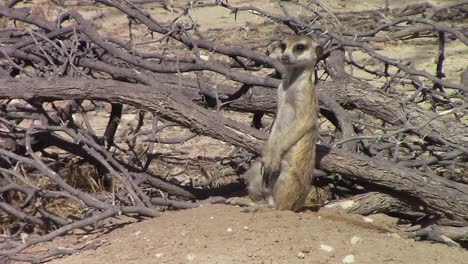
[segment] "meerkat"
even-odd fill
[[[307,36],[288,36],[282,41],[274,52],[286,69],[286,73],[278,89],[278,110],[260,162],[254,163],[244,176],[248,181],[249,196],[255,202],[266,201],[270,207],[280,210],[287,210],[298,211],[302,208],[311,186],[312,174],[315,164],[318,110],[318,102],[314,85],[314,70],[317,62],[322,55],[323,49]]]

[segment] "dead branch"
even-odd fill
[[[34,98],[38,100],[51,99],[99,99],[133,105],[139,108],[156,113],[160,116],[172,121],[183,122],[183,124],[192,128],[198,133],[220,139],[242,148],[250,149],[259,154],[261,150],[261,142],[249,133],[255,129],[244,127],[217,115],[210,118],[216,119],[217,123],[209,122],[209,117],[214,114],[187,101],[185,106],[180,105],[180,101],[175,101],[176,96],[160,96],[163,86],[156,89],[147,86],[122,83],[108,80],[89,80],[85,81],[65,80],[50,81],[46,80],[37,80],[32,87],[31,82],[21,79],[0,80],[0,98],[8,98],[12,97],[24,99]],[[436,218],[435,222],[452,225],[465,225],[467,220],[466,212],[468,205],[468,186],[447,180],[430,172],[421,172],[404,168],[383,160],[373,159],[339,150],[334,150],[321,145],[318,149],[319,159],[319,168],[330,173],[336,173],[360,181],[364,185],[371,185],[396,195],[400,194],[418,200],[421,206]],[[231,130],[223,129],[220,124],[234,129],[238,128],[242,133],[233,138]],[[440,197],[447,197],[444,204],[440,204]],[[194,109],[198,109],[197,118],[193,118]],[[182,109],[191,109],[191,114],[187,111]],[[196,130],[198,126],[205,128]],[[425,178],[431,180],[420,181]],[[262,133],[256,131],[257,135]]]
[[[467,45],[464,1],[438,6],[422,3],[395,10],[388,6],[382,9],[334,13],[319,1],[305,5],[297,1],[279,4],[280,15],[253,7],[238,7],[223,1],[174,7],[180,14],[172,22],[162,22],[145,10],[144,1],[98,0],[101,4],[117,10],[130,20],[128,42],[107,35],[104,29],[96,30],[97,20],[83,18],[78,11],[69,11],[49,20],[31,13],[27,8],[14,8],[20,1],[12,1],[0,7],[0,15],[11,25],[0,33],[0,119],[0,207],[13,227],[0,251],[0,256],[22,261],[38,262],[82,249],[53,251],[41,256],[30,256],[23,253],[28,247],[120,214],[155,216],[161,208],[192,208],[204,203],[224,202],[224,197],[209,197],[243,188],[242,179],[226,188],[215,189],[210,183],[183,185],[172,180],[162,171],[154,171],[155,164],[170,168],[174,166],[203,167],[200,161],[177,157],[178,152],[156,153],[156,144],[166,143],[177,146],[200,135],[217,139],[235,148],[228,157],[207,161],[240,173],[260,151],[267,133],[223,116],[223,109],[253,114],[252,122],[256,128],[265,127],[263,117],[273,114],[276,108],[276,92],[272,88],[277,87],[282,67],[268,55],[268,46],[254,47],[245,43],[223,43],[200,31],[199,25],[190,17],[189,9],[215,5],[229,9],[235,15],[239,12],[252,12],[277,25],[279,34],[259,42],[270,43],[285,33],[307,34],[324,44],[329,57],[318,68],[317,77],[323,123],[318,150],[318,166],[330,183],[349,191],[341,196],[353,195],[359,206],[353,210],[360,213],[383,212],[419,223],[466,227],[468,206],[467,168],[468,146],[466,142],[467,88],[463,70],[461,83],[455,83],[446,66],[449,42]],[[429,71],[411,62],[378,52],[382,44],[429,38],[439,45],[433,71]],[[77,204],[81,211],[72,217],[63,216],[45,209],[47,199],[64,199]],[[90,192],[73,182],[68,175],[74,166],[82,170],[87,166],[93,168],[86,177],[96,189],[102,188],[103,194]],[[104,110],[102,102],[109,102],[113,106],[105,132],[100,136],[89,118],[89,114]],[[44,230],[46,235],[35,237],[21,244],[19,235],[34,228]],[[175,125],[186,130],[183,135],[162,136],[163,128]],[[305,13],[293,17],[288,8],[298,4]],[[123,122],[124,115],[135,110],[139,111],[132,122]],[[145,112],[153,113],[151,128],[145,128]],[[450,237],[463,242],[463,229],[457,229]],[[137,35],[131,28],[144,26],[148,31]],[[176,197],[203,200],[191,202],[179,201]],[[436,232],[435,239],[449,233]],[[359,52],[366,58],[360,59],[353,55]],[[201,182],[213,183],[216,176]],[[47,185],[39,185],[38,181],[46,179]],[[78,123],[75,116],[80,116],[84,123]],[[432,236],[422,232],[419,236]]]

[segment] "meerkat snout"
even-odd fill
[[[291,63],[291,59],[290,56],[286,55],[282,55],[280,60],[281,60],[282,63]]]

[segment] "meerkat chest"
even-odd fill
[[[278,121],[275,123],[283,123],[285,124],[292,121],[296,119],[296,115],[297,103],[298,97],[296,89],[290,89],[293,87],[288,87],[288,89],[284,89],[284,87],[280,86],[278,92],[278,107],[276,119]]]
[[[312,89],[312,83],[307,81],[296,81],[287,86],[283,84],[279,86],[278,92],[278,96],[279,108],[284,104],[288,104],[294,106],[296,106],[305,100],[310,96],[310,89]]]

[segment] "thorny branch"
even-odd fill
[[[307,34],[325,46],[328,57],[319,67],[317,85],[320,94],[321,124],[317,184],[331,191],[332,196],[354,198],[359,201],[371,191],[381,193],[378,198],[391,201],[386,208],[376,206],[366,207],[366,212],[397,214],[415,223],[466,226],[468,206],[468,146],[467,135],[468,89],[466,81],[458,82],[444,66],[452,54],[446,51],[451,44],[467,45],[466,1],[437,6],[423,3],[396,9],[385,8],[355,12],[334,12],[319,1],[278,3],[278,12],[267,12],[257,7],[236,6],[227,1],[197,2],[174,7],[180,12],[171,22],[164,22],[153,16],[143,3],[152,1],[97,0],[102,6],[118,10],[129,19],[129,38],[127,42],[96,28],[103,15],[86,20],[78,11],[65,11],[51,21],[25,7],[15,7],[22,1],[11,1],[0,8],[0,77],[0,204],[4,238],[0,239],[0,258],[36,262],[99,246],[99,241],[75,250],[54,250],[38,257],[23,252],[30,246],[122,214],[132,217],[155,216],[166,208],[191,208],[204,203],[219,203],[246,185],[239,176],[260,152],[266,133],[224,116],[224,110],[252,113],[254,126],[268,128],[269,119],[276,106],[275,88],[283,71],[278,62],[268,56],[274,41],[289,33]],[[274,35],[244,42],[226,43],[201,30],[191,16],[192,9],[210,7],[229,9],[235,18],[242,11],[266,18],[265,23],[256,27],[276,26]],[[398,42],[428,40],[439,43],[434,69],[428,70],[402,56],[391,56],[381,51],[383,42],[390,46]],[[228,156],[216,158],[194,158],[177,149],[164,150],[165,145],[179,146],[202,135],[224,142],[231,148]],[[108,110],[110,102],[113,108],[105,132],[97,127],[95,116]],[[74,207],[68,215],[50,206],[52,201]],[[451,229],[446,235],[458,240],[464,239]],[[24,234],[31,234],[23,244]]]

